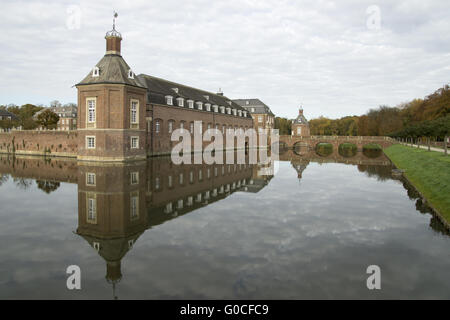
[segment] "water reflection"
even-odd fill
[[[21,158],[0,157],[0,186],[11,180],[20,189],[25,190],[31,188],[35,182],[38,189],[48,194],[57,191],[61,182],[77,184],[78,194],[78,225],[75,233],[86,241],[95,252],[104,260],[106,281],[111,284],[114,299],[117,297],[116,289],[123,276],[122,271],[122,261],[138,240],[146,231],[224,199],[235,193],[259,193],[270,184],[273,176],[261,175],[261,166],[247,164],[233,164],[215,165],[197,164],[177,166],[172,163],[169,158],[155,158],[148,161],[121,165],[101,165],[90,163],[79,163],[59,159]],[[373,158],[359,152],[350,159],[336,151],[326,157],[317,155],[315,150],[300,155],[292,150],[287,150],[280,157],[282,161],[288,161],[297,174],[297,179],[302,180],[310,163],[339,163],[356,165],[359,172],[381,181],[393,179],[389,160],[383,155]],[[422,213],[432,213],[414,188],[405,181],[401,181],[410,199],[416,200],[416,209]],[[449,231],[433,215],[430,220],[430,227],[438,233],[449,235]],[[306,184],[299,188],[307,188]]]

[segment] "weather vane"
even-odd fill
[[[118,13],[115,11],[114,10],[113,21],[113,30],[115,30],[115,19],[118,17]]]

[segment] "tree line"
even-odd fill
[[[418,125],[423,122],[430,121],[445,117],[450,114],[450,87],[445,85],[423,99],[415,99],[409,102],[393,107],[383,105],[375,109],[370,109],[366,114],[359,116],[348,116],[338,119],[330,119],[322,116],[318,118],[309,121],[311,135],[313,135],[378,136],[391,136]],[[438,139],[444,139],[441,132],[439,135],[435,134]]]
[[[0,109],[7,111],[17,116],[18,120],[12,119],[13,120],[6,119],[0,120],[0,128],[7,130],[20,127],[24,130],[33,130],[39,127],[47,129],[55,129],[60,117],[45,106],[41,105],[25,104],[21,106],[13,104],[8,105],[0,105]],[[66,107],[77,106],[73,103],[61,104],[58,100],[50,101],[50,107]],[[39,111],[40,113],[35,117],[35,116]],[[40,112],[41,110],[45,111]]]

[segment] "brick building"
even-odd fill
[[[76,105],[65,105],[63,106],[55,106],[43,109],[37,112],[33,117],[34,120],[37,120],[38,116],[45,110],[49,110],[53,112],[59,116],[59,120],[57,124],[56,131],[69,131],[77,129],[77,117],[78,109]]]
[[[0,109],[0,123],[4,121],[10,123],[10,125],[5,125],[3,129],[2,127],[4,126],[0,126],[0,132],[10,132],[12,128],[16,129],[20,129],[20,127],[16,127],[14,123],[12,122],[20,120],[19,119],[16,115],[12,113],[2,109]],[[12,126],[10,129],[9,126]]]
[[[308,122],[305,117],[303,113],[303,109],[301,106],[299,109],[299,113],[297,117],[297,118],[292,121],[292,136],[303,136],[307,137],[310,136],[310,130]]]
[[[114,28],[106,34],[106,53],[87,76],[76,85],[78,92],[78,160],[118,161],[142,159],[149,155],[169,154],[174,143],[169,140],[174,129],[181,128],[188,130],[192,133],[194,129],[194,121],[202,121],[201,131],[214,128],[220,129],[224,134],[223,129],[247,129],[253,127],[252,117],[247,110],[220,93],[213,93],[144,74],[137,75],[128,65],[121,55],[121,34]]]
[[[253,123],[254,127],[258,132],[260,128],[261,129],[269,129],[269,131],[274,128],[275,116],[272,112],[268,106],[258,99],[235,99],[234,102],[241,106],[248,111],[251,115],[253,119]]]

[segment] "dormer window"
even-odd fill
[[[227,102],[231,107],[232,103],[231,101],[227,101]]]
[[[233,115],[236,116],[237,114],[237,110],[235,109],[233,109]]]
[[[242,117],[242,112],[240,109],[238,112],[238,116],[241,117]]]
[[[208,100],[209,100],[209,95],[204,95],[205,99]]]
[[[255,112],[255,108],[251,108],[251,112]]]
[[[173,105],[173,97],[171,96],[167,96],[165,97],[166,99],[166,104],[169,105]]]
[[[249,105],[249,101],[246,101],[246,105]]]
[[[99,69],[98,67],[94,67],[92,71],[92,77],[99,77]]]
[[[197,109],[199,110],[203,110],[203,103],[201,102],[197,102],[196,105],[197,105]]]
[[[193,109],[194,107],[194,101],[192,100],[187,100],[188,106],[189,108]]]
[[[218,105],[213,105],[213,110],[214,112],[218,112]]]
[[[220,112],[224,114],[225,112],[225,107],[223,106],[220,107]]]
[[[243,111],[244,117],[247,117],[247,111]]]
[[[178,106],[183,107],[184,107],[184,99],[180,97],[181,98],[177,98],[177,102]]]
[[[175,91],[174,92],[178,94],[179,92],[178,88],[171,88]]]
[[[229,114],[230,116],[231,112],[231,108],[226,108],[227,114]]]
[[[207,103],[205,104],[206,110],[207,111],[211,111],[211,104]]]
[[[128,72],[128,78],[130,79],[134,79],[134,74],[132,70],[130,69]]]

